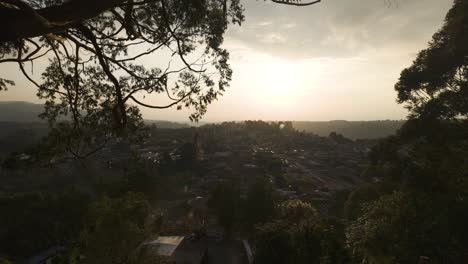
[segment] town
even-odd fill
[[[217,186],[228,183],[238,187],[240,199],[246,198],[251,187],[260,179],[267,180],[280,200],[298,199],[312,203],[322,214],[326,215],[338,192],[351,190],[369,179],[364,178],[363,173],[369,165],[368,153],[376,140],[351,140],[333,132],[327,138],[295,130],[290,122],[244,121],[174,129],[159,128],[155,125],[148,127],[147,136],[141,141],[111,141],[91,158],[86,160],[86,165],[68,155],[50,157],[46,160],[36,159],[32,153],[20,153],[10,158],[11,168],[4,166],[2,173],[9,176],[3,178],[2,190],[7,191],[28,191],[20,181],[28,180],[30,188],[42,187],[44,191],[65,189],[71,186],[96,198],[102,193],[115,197],[129,182],[131,175],[138,174],[144,186],[143,191],[150,195],[153,206],[158,208],[165,230],[152,240],[148,237],[142,242],[151,245],[162,239],[183,244],[178,251],[162,253],[166,255],[185,256],[190,252],[190,258],[202,251],[215,252],[209,248],[217,248],[214,263],[224,262],[228,255],[246,256],[247,238],[238,234],[230,240],[225,240],[225,231],[208,205],[208,199]],[[200,230],[204,231],[203,246],[193,246],[194,234],[200,234]],[[15,188],[15,181],[20,187]],[[40,184],[47,182],[54,184]]]

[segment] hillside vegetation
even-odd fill
[[[395,134],[398,129],[404,124],[405,120],[393,120],[371,121],[351,121],[338,120],[334,121],[321,121],[323,122],[315,121],[297,121],[293,122],[294,128],[300,131],[304,131],[316,134],[320,136],[328,136],[331,132],[335,132],[352,139],[372,139],[383,138]]]

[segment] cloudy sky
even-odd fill
[[[358,0],[324,0],[318,5],[299,8],[273,4],[262,0],[244,0],[246,22],[240,27],[231,27],[226,35],[225,46],[230,52],[234,74],[231,86],[224,96],[210,106],[203,121],[216,121],[254,119],[273,120],[332,120],[341,119],[352,120],[403,119],[406,115],[404,108],[395,102],[396,94],[393,87],[402,69],[410,65],[419,50],[426,47],[433,33],[441,27],[445,15],[451,5],[452,0],[389,0]],[[1,67],[2,77],[16,80],[17,86],[0,94],[0,101],[16,100],[37,102],[34,89],[17,72],[16,65],[11,68]],[[161,111],[143,109],[144,118],[187,121],[188,113],[174,109]]]

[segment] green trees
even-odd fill
[[[416,263],[421,255],[431,258],[431,263],[466,263],[466,250],[468,243],[466,229],[462,224],[467,222],[468,198],[468,146],[467,142],[468,128],[468,73],[467,69],[468,2],[463,0],[455,0],[452,8],[447,15],[444,26],[434,36],[427,49],[421,51],[411,67],[403,70],[399,81],[395,87],[398,92],[398,101],[406,104],[410,112],[410,120],[399,130],[398,134],[383,141],[370,153],[375,175],[380,173],[380,182],[364,192],[358,192],[349,200],[351,221],[346,230],[347,243],[357,262],[366,263]]]
[[[86,257],[86,263],[132,263],[138,256],[138,248],[144,240],[150,237],[158,228],[158,219],[154,212],[146,200],[140,195],[129,193],[120,198],[110,199],[105,197],[93,204],[88,215],[85,228],[81,234],[81,244],[78,251]]]
[[[399,192],[380,197],[377,201],[372,202],[365,206],[357,219],[346,230],[347,239],[352,251],[357,259],[361,259],[367,263],[417,263],[419,254],[424,255],[420,248],[422,236],[429,230],[423,230],[421,224],[423,220],[420,209],[414,202],[416,199],[410,195]]]
[[[242,211],[243,217],[243,224],[246,225],[247,230],[252,230],[256,224],[268,222],[274,217],[276,209],[276,204],[278,200],[277,194],[273,188],[272,184],[268,180],[264,178],[259,178],[249,189],[247,195]]]
[[[437,263],[460,263],[464,261],[465,249],[467,245],[466,233],[462,223],[468,221],[467,214],[468,204],[466,200],[468,192],[467,158],[468,152],[466,123],[444,121],[410,120],[395,137],[390,138],[373,150],[373,156],[376,172],[381,174],[379,183],[360,188],[351,194],[346,204],[345,211],[350,224],[346,231],[348,244],[357,260],[369,263],[407,263],[416,262],[419,256],[427,256]]]
[[[468,221],[465,213],[467,206],[466,201],[463,205],[459,202],[449,206],[446,201],[442,201],[438,198],[431,197],[430,194],[418,192],[407,192],[398,191],[382,196],[375,201],[365,204],[361,215],[346,230],[347,240],[356,260],[368,263],[417,263],[419,256],[428,256],[435,263],[461,263],[465,262],[466,233],[460,223]]]
[[[339,248],[333,228],[322,219],[318,213],[310,204],[297,200],[289,200],[279,205],[277,217],[266,223],[257,226],[255,237],[256,252],[254,261],[258,264],[267,263],[273,264],[278,263],[342,263],[343,257]]]
[[[421,51],[418,55],[412,66],[402,71],[401,76],[395,87],[398,93],[398,102],[402,103],[406,103],[413,117],[453,118],[464,117],[468,117],[468,63],[467,58],[468,52],[468,48],[466,44],[468,41],[468,29],[466,26],[468,23],[468,3],[464,0],[455,0],[452,8],[448,13],[446,17],[444,26],[434,36],[427,49]]]
[[[11,262],[6,259],[2,258],[0,258],[0,264],[11,264]]]
[[[159,183],[161,180],[156,166],[152,167],[145,165],[143,160],[138,159],[133,159],[128,162],[129,167],[126,171],[126,177],[125,181],[121,183],[121,188],[124,193],[128,192],[139,193],[143,194],[148,201],[155,201],[158,195],[160,185]]]
[[[224,183],[219,185],[215,189],[211,194],[207,203],[208,207],[214,212],[218,219],[218,223],[223,227],[225,231],[227,236],[230,236],[234,230],[235,226],[239,222],[240,210],[240,205],[241,203],[239,189],[232,185],[232,183]]]
[[[14,194],[0,193],[0,210],[3,214],[0,218],[0,254],[14,259],[30,257],[53,246],[65,246],[67,250],[64,256],[68,264],[80,255],[86,256],[86,263],[132,263],[138,256],[138,246],[145,240],[159,231],[159,219],[156,213],[151,207],[143,194],[128,193],[119,197],[113,198],[104,197],[92,203],[87,195],[72,190],[60,194],[40,193],[20,193]]]
[[[0,210],[2,213],[0,219],[0,253],[13,257],[29,257],[52,246],[61,245],[73,242],[79,234],[84,215],[86,214],[89,197],[82,193],[72,190],[58,194],[36,193],[0,193]]]
[[[277,195],[269,181],[264,178],[258,178],[256,182],[249,187],[246,198],[241,198],[239,189],[234,183],[223,183],[218,185],[212,192],[207,203],[208,206],[218,218],[218,223],[225,229],[227,236],[231,235],[235,231],[242,231],[251,234],[257,224],[265,223],[272,220],[276,214],[276,210],[278,199]]]

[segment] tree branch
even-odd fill
[[[39,9],[28,8],[23,5],[21,9],[5,8],[0,8],[0,42],[9,41],[30,37],[35,37],[62,31],[85,20],[93,18],[105,11],[115,7],[125,2],[125,0],[71,0],[66,1],[62,4]],[[22,2],[18,0],[8,0],[12,2]]]
[[[316,4],[321,2],[321,0],[318,0],[310,2],[303,2],[299,0],[270,0],[273,2],[279,4],[295,6],[308,6]]]
[[[103,70],[107,76],[111,80],[116,90],[117,104],[120,112],[121,118],[120,122],[122,127],[125,126],[127,120],[126,116],[125,105],[123,99],[122,93],[122,89],[118,80],[112,73],[107,62],[104,57],[103,53],[94,35],[91,30],[87,28],[83,25],[79,25],[78,28],[84,35],[92,43],[99,61]]]

